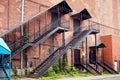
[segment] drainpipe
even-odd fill
[[[22,9],[21,16],[21,23],[25,22],[24,21],[24,5],[25,3],[24,2],[26,1],[22,0],[22,7],[21,11]],[[23,24],[21,27],[21,33],[23,36]]]
[[[24,2],[26,1],[22,0],[21,1],[22,5],[21,9],[22,7],[21,11],[22,9],[21,14],[21,23],[25,22],[24,21],[24,5],[25,3]],[[23,61],[22,63],[23,59],[23,52],[21,52],[20,55],[20,67],[22,70],[23,66],[22,67],[23,63]],[[23,25],[21,25],[21,34],[23,37]]]

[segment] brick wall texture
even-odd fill
[[[69,5],[73,11],[73,12],[77,12],[79,10],[83,10],[81,9],[86,8],[92,17],[90,20],[98,22],[105,25],[109,26],[113,28],[120,29],[120,0],[66,0],[66,1]],[[13,27],[21,22],[21,0],[0,0],[0,34]],[[102,42],[108,47],[104,49],[104,55],[105,61],[109,63],[111,65],[113,65],[114,60],[118,60],[120,59],[119,57],[120,53],[119,48],[120,48],[119,41],[120,38],[118,37],[120,34],[119,34],[116,36],[111,36],[111,33],[109,28],[103,27],[101,27],[102,33],[98,34],[97,37],[97,41],[98,43]],[[51,6],[57,3],[62,0],[25,0],[25,6],[24,20],[26,20],[30,18],[41,11],[42,11],[47,8],[45,7],[43,7],[39,4],[45,4],[43,5]],[[50,47],[46,45],[37,45],[39,46],[30,47],[27,49],[28,59],[29,57],[28,62],[29,62],[33,61],[33,63],[37,61],[36,60],[34,60],[38,58],[37,62],[41,62],[47,55],[48,57]],[[44,28],[45,25],[50,23],[51,21],[51,14],[49,11],[41,15],[40,16],[40,23],[41,29]],[[73,19],[68,15],[63,16],[63,17],[70,20],[70,23],[71,31],[70,31],[65,34],[66,39],[70,39],[69,38],[73,32]],[[48,43],[53,44],[51,41],[53,38],[56,39],[57,42],[56,43],[60,41],[58,40],[61,40],[61,36],[60,34],[56,34],[50,37],[42,43],[50,44]],[[93,46],[94,44],[94,36],[92,35],[88,37],[88,44],[89,46]],[[34,22],[35,21],[31,21],[30,26],[30,30],[29,28],[30,33],[33,33],[33,28],[31,28],[31,26],[33,26],[32,22]],[[19,61],[12,64],[15,66],[20,66]],[[71,63],[71,58],[70,54],[68,54],[69,62],[70,65]],[[20,58],[20,55],[16,55],[15,59],[16,58]],[[105,33],[110,33],[106,35],[110,35],[110,36],[104,36]],[[38,29],[36,27],[35,31],[37,32]],[[71,53],[69,50],[68,53]],[[30,40],[32,41],[32,37]],[[36,26],[38,26],[37,24]],[[101,36],[102,34],[102,38]],[[58,39],[59,37],[60,39]],[[55,42],[53,43],[55,44]]]

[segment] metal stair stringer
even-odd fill
[[[118,72],[106,63],[104,61],[103,64],[109,68],[114,74],[119,74],[119,72]]]
[[[43,42],[45,40],[53,34],[57,32],[59,30],[64,30],[64,28],[58,27],[54,27],[56,28],[51,28],[51,29],[47,31],[42,35],[38,38],[32,42],[25,43],[25,44],[21,46],[13,52],[12,53],[12,57],[16,55],[18,53],[22,51],[28,47],[31,46],[36,46]]]
[[[97,62],[97,65],[101,66],[103,69],[112,74],[120,74],[118,72],[113,69],[113,68],[109,66],[105,63],[104,62],[102,63]]]
[[[37,39],[32,42],[29,43],[30,46],[34,46],[38,45],[48,38],[49,37],[55,33],[59,30],[62,30],[60,29],[64,30],[66,28],[56,27],[54,28],[53,28],[48,31],[42,35]]]
[[[78,34],[77,35],[77,36],[72,44],[72,47],[75,48],[79,46],[81,42],[85,40],[86,37],[87,39],[87,36],[94,32],[99,32],[96,30],[88,29],[90,30],[85,30],[81,32]],[[77,44],[76,42],[77,40]]]
[[[91,65],[87,64],[87,67],[85,67],[89,69],[90,67],[91,72],[95,75],[101,75],[101,73],[93,67]]]
[[[88,72],[94,75],[101,75],[101,73],[92,68],[90,70],[88,63],[87,66],[82,64],[77,64],[78,67],[82,67],[83,68]],[[95,73],[92,71],[93,69],[95,72]],[[91,67],[91,66],[90,65],[90,67]]]

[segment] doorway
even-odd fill
[[[61,18],[60,20],[60,15],[58,13],[52,12],[51,17],[52,26],[53,28],[59,26],[60,26]]]
[[[80,32],[80,20],[76,19],[74,19],[74,35],[73,33],[74,36],[78,33]]]
[[[78,49],[74,49],[74,66],[79,66],[77,65],[81,64],[80,57],[80,50]]]
[[[96,62],[96,50],[94,49],[90,49],[89,56],[89,61],[91,64],[95,64]]]

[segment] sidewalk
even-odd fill
[[[96,76],[86,77],[74,78],[64,78],[58,80],[120,80],[120,75],[110,75],[108,76]]]
[[[15,80],[36,80],[38,79],[28,78],[23,78],[19,79],[19,78]],[[14,80],[13,78],[12,80]]]

